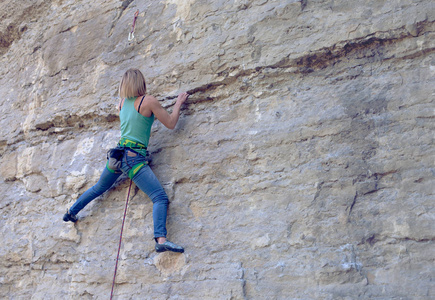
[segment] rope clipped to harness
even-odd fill
[[[134,35],[135,27],[136,20],[139,14],[139,10],[137,10],[134,15],[134,18],[131,31],[130,32],[128,37],[128,41],[130,42],[134,39]]]
[[[116,261],[114,274],[113,279],[111,292],[110,299],[112,300],[115,282],[118,264],[119,257],[122,240],[122,236],[123,232],[124,224],[125,221],[128,204],[131,188],[132,184],[132,180],[130,180],[130,183],[127,196],[124,213],[121,230],[118,248],[117,256]]]

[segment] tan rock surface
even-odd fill
[[[62,215],[81,193],[96,183],[104,166],[106,151],[119,140],[119,125],[116,108],[118,83],[125,69],[136,66],[144,72],[150,93],[156,96],[169,111],[178,92],[189,91],[191,95],[174,132],[155,122],[150,147],[153,157],[152,167],[170,197],[168,228],[170,240],[185,246],[185,254],[156,253],[154,249],[151,202],[137,187],[129,203],[114,299],[431,299],[435,298],[434,275],[434,174],[434,93],[435,79],[434,4],[430,0],[367,1],[277,1],[269,0],[247,1],[80,1],[8,0],[0,2],[0,111],[0,184],[3,197],[0,201],[0,299],[105,299],[109,298],[128,181],[124,178],[110,191],[87,206],[81,213],[77,225],[62,223]],[[136,9],[140,11],[136,24],[135,39],[130,44],[127,39]]]

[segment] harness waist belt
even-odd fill
[[[130,140],[126,138],[121,138],[118,145],[124,147],[132,148],[137,149],[146,149],[148,148],[144,145],[140,143]]]

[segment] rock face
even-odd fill
[[[202,1],[136,1],[8,0],[0,2],[0,93],[1,97],[0,174],[1,198],[0,299],[107,299],[110,293],[128,181],[124,176],[115,187],[82,210],[78,224],[62,223],[62,214],[82,193],[96,183],[104,167],[106,151],[115,145],[120,136],[116,107],[118,82],[127,68],[138,67],[145,74],[149,90],[170,111],[177,93],[188,90],[191,94],[174,132],[155,122],[149,147],[153,157],[152,167],[171,199],[168,222],[169,239],[186,247],[184,254],[154,252],[151,201],[135,187],[129,204],[114,294],[116,299],[431,299],[435,298],[434,203],[434,135],[435,45],[433,0],[368,1],[320,0]],[[127,41],[136,9],[140,11],[136,24],[134,41]]]

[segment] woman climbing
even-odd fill
[[[146,84],[143,74],[137,69],[130,69],[125,72],[120,83],[119,90],[120,102],[118,106],[121,126],[121,139],[117,148],[121,154],[120,171],[114,170],[107,164],[98,182],[84,193],[78,199],[63,217],[64,222],[76,222],[78,212],[84,208],[87,204],[108,190],[122,173],[127,174],[139,188],[149,196],[153,203],[153,214],[155,247],[157,252],[171,251],[178,252],[184,252],[183,248],[165,239],[167,232],[166,228],[167,210],[169,200],[163,188],[147,163],[146,152],[154,119],[155,117],[165,126],[170,129],[174,129],[178,121],[181,106],[189,96],[186,92],[179,94],[171,115],[163,108],[155,97],[146,94]]]

